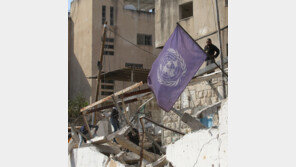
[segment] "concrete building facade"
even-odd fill
[[[96,76],[98,71],[97,63],[100,56],[101,40],[104,21],[107,21],[108,28],[115,32],[107,31],[104,53],[103,64],[103,72],[107,72],[127,67],[149,69],[154,61],[159,52],[154,43],[155,39],[154,31],[155,32],[154,22],[155,16],[154,12],[142,11],[137,10],[133,5],[129,5],[123,0],[74,0],[71,4],[69,29],[71,36],[69,39],[69,99],[73,99],[80,94],[90,102],[93,102],[95,98],[96,88],[96,80],[86,78],[92,76]],[[131,82],[115,81],[108,81],[103,78],[101,90],[101,97],[109,95],[132,84]],[[154,54],[152,55],[138,48],[143,49]],[[133,46],[131,43],[136,44],[137,47]],[[123,40],[121,37],[125,38],[127,40]]]

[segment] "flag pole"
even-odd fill
[[[182,28],[185,33],[193,40],[202,51],[206,54],[202,48],[200,46],[192,37],[179,23],[178,21],[177,24],[177,25],[181,27],[179,28]],[[228,79],[228,76],[226,72],[214,61],[215,65],[221,70],[223,74],[227,76]]]

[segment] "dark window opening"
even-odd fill
[[[106,38],[106,42],[114,42],[114,38]]]
[[[103,91],[102,90],[101,95],[112,95],[114,93],[112,92],[107,92]]]
[[[114,88],[114,86],[110,85],[101,85],[101,88],[104,89],[109,89],[113,90]]]
[[[114,55],[114,51],[104,51],[104,55]]]
[[[125,67],[126,67],[134,69],[143,69],[143,64],[127,63],[125,63]]]
[[[137,35],[137,44],[140,45],[152,45],[152,35],[138,34]]]
[[[184,4],[183,4],[179,6],[179,15],[180,19],[188,18],[189,17],[193,16],[193,2],[189,2]]]
[[[102,6],[102,24],[104,24],[106,20],[106,6]]]
[[[228,0],[225,0],[225,7],[228,7]]]
[[[113,7],[110,7],[110,25],[114,25],[114,18]]]
[[[102,83],[113,83],[114,85],[114,80],[106,80],[102,79],[101,82]]]
[[[110,49],[114,49],[114,45],[105,45],[104,48]]]

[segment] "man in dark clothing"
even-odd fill
[[[137,129],[133,128],[133,132],[131,131],[129,132],[127,136],[130,141],[139,146],[139,141],[140,143],[139,138],[139,133]]]
[[[114,129],[114,132],[118,130],[119,128],[120,130],[119,119],[119,113],[115,107],[112,109],[110,121]]]
[[[207,44],[204,49],[204,50],[207,55],[206,62],[207,60],[207,65],[208,65],[215,62],[215,58],[217,58],[220,52],[220,51],[216,46],[212,44],[212,42],[210,38],[207,39]]]

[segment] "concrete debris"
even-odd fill
[[[166,151],[166,156],[168,161],[171,162],[174,167],[185,167],[183,166],[200,167],[198,166],[205,167],[209,166],[212,167],[227,167],[227,133],[228,135],[227,126],[227,100],[222,102],[222,108],[218,111],[219,117],[219,124],[218,128],[204,129],[198,131],[193,133],[188,134],[173,144],[168,145]]]
[[[162,124],[142,115],[141,111],[145,106],[153,97],[141,104],[136,112],[125,115],[125,121],[121,120],[117,130],[111,134],[110,121],[106,117],[102,117],[96,125],[100,128],[86,130],[93,135],[84,135],[84,131],[80,131],[75,129],[74,125],[71,125],[71,136],[68,143],[68,154],[69,158],[68,167],[139,167],[141,164],[141,167],[188,167],[186,166],[196,167],[200,166],[203,167],[207,166],[214,167],[226,167],[227,165],[227,100],[220,101],[201,109],[194,107],[199,110],[193,112],[193,109],[179,110],[174,111],[176,117],[164,117],[164,119],[173,119],[187,125],[191,129],[192,133],[177,131],[174,123],[167,127]],[[174,140],[176,142],[168,145],[162,143],[161,137],[161,133],[155,133],[155,129],[148,129],[152,127],[154,128],[151,123],[156,126],[168,130],[169,134],[177,134],[181,138]],[[198,119],[203,115],[213,115],[215,114],[219,117],[216,126],[206,126]],[[86,112],[99,103],[95,102],[81,110],[85,119]],[[151,124],[149,127],[143,122],[143,128],[140,132],[138,121],[145,117],[145,122]],[[117,96],[132,88],[130,87],[118,92]],[[120,108],[116,101],[115,94],[111,98],[115,99],[116,108]],[[106,101],[100,100],[100,104]],[[126,112],[124,105],[122,110]],[[187,114],[187,110],[192,112]],[[140,151],[143,150],[142,157]],[[135,87],[140,86],[137,83]],[[167,136],[167,133],[162,134]],[[141,161],[141,157],[144,159]]]

